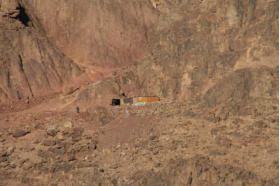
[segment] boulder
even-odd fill
[[[29,130],[21,129],[16,129],[12,134],[12,136],[16,138],[24,136],[28,134],[29,133],[31,132]]]
[[[52,137],[56,136],[58,131],[56,127],[55,126],[51,126],[46,129],[47,135],[52,136]]]
[[[45,146],[52,146],[56,145],[56,141],[54,140],[44,140],[42,144]]]

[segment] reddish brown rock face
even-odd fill
[[[278,81],[279,83],[278,40],[279,0],[98,0],[0,0],[0,185],[259,185],[279,185],[279,160],[278,158],[279,128]],[[112,106],[112,99],[139,97],[156,96],[159,101],[138,106],[133,105]]]
[[[62,85],[68,83],[73,77],[77,77],[80,73],[80,68],[62,53],[57,50],[51,43],[38,32],[32,28],[26,27],[16,20],[6,20],[9,21],[14,21],[15,24],[6,23],[5,22],[1,28],[0,37],[1,42],[0,49],[2,53],[0,60],[0,80],[1,84],[0,89],[0,102],[5,101],[5,99],[16,99],[21,100],[29,96],[30,98],[34,96],[36,97],[46,95],[60,90]]]
[[[138,1],[121,2],[87,1],[72,1],[66,3],[62,1],[18,1],[14,0],[1,2],[1,8],[3,11],[1,15],[0,25],[1,32],[0,36],[2,52],[0,63],[2,67],[0,70],[1,81],[0,92],[1,103],[8,99],[16,99],[20,100],[27,97],[34,97],[43,96],[60,91],[62,86],[68,85],[72,78],[77,78],[80,73],[80,67],[91,77],[82,78],[84,82],[90,79],[95,80],[106,75],[112,69],[118,68],[132,64],[143,57],[147,48],[147,43],[154,24],[157,19],[157,15],[149,1],[138,2]],[[80,87],[78,82],[74,87]]]
[[[5,53],[0,62],[1,66],[1,89],[3,94],[8,98],[15,99],[13,98],[22,99],[27,97],[47,95],[52,92],[59,90],[62,85],[67,83],[72,78],[77,76],[80,72],[79,67],[76,65],[68,58],[58,51],[49,43],[47,39],[41,37],[39,33],[35,33],[31,28],[24,28],[17,30],[3,30],[0,35],[1,41],[6,44],[0,46]]]
[[[97,0],[99,1],[74,0],[69,2],[56,0],[50,2],[41,0],[23,0],[23,4],[27,7],[28,11],[36,18],[45,31],[47,35],[65,54],[76,62],[83,65],[92,65],[106,67],[118,67],[134,63],[143,57],[152,27],[156,23],[157,17],[156,12],[152,9],[152,5],[147,0],[143,1],[131,0],[133,1],[109,1]]]

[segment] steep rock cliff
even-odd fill
[[[157,17],[157,12],[153,9],[151,4],[148,0],[142,1],[133,0],[131,1],[115,1],[101,0],[95,1],[83,0],[81,1],[77,0],[65,1],[55,0],[50,2],[42,0],[22,0],[22,4],[28,9],[44,29],[48,37],[68,56],[76,62],[85,65],[92,65],[106,67],[117,67],[131,64],[140,59],[144,54],[150,32],[152,32],[152,26],[156,23]]]
[[[47,39],[42,31],[33,27],[33,21],[23,7],[17,1],[2,1],[0,4],[1,9],[0,20],[0,83],[0,102],[6,102],[9,100],[20,100],[33,97],[44,96],[59,91],[63,85],[68,84],[72,80],[81,74],[80,68],[61,52]]]
[[[234,100],[242,100],[241,103],[250,103],[250,100],[262,98],[278,99],[278,7],[278,1],[225,1],[219,0],[217,1],[157,1],[155,6],[160,15],[154,31],[150,36],[149,47],[149,52],[144,60],[124,71],[119,72],[112,80],[107,92],[117,96],[124,92],[130,96],[157,95],[166,98],[184,101],[191,101],[203,102],[204,107],[212,107],[230,104],[238,104]],[[81,94],[92,95],[86,97],[88,101],[98,99],[95,94],[91,94],[95,88],[91,87]],[[79,104],[80,97],[75,103]],[[116,88],[112,89],[114,83]]]
[[[14,0],[10,1],[2,0],[0,3],[0,13],[1,65],[0,92],[1,102],[12,100],[21,100],[22,98],[43,96],[60,91],[62,87],[75,83],[74,87],[80,87],[80,82],[71,80],[76,79],[83,72],[88,75],[83,78],[83,81],[90,81],[100,74],[91,73],[97,71],[103,76],[105,70],[115,69],[132,64],[141,59],[145,54],[149,37],[153,29],[153,25],[157,19],[157,12],[149,1],[117,1],[113,2],[105,1],[72,1],[68,2],[60,1],[36,1]]]

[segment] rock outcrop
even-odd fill
[[[0,185],[210,185],[279,185],[279,161],[278,157],[279,125],[278,84],[279,80],[278,61],[278,14],[279,0],[213,0],[209,1],[185,0],[70,0],[66,1],[58,0],[47,1],[41,0],[0,0]],[[139,106],[111,106],[111,98],[160,95],[160,101]],[[1,105],[10,100],[14,100],[13,104]]]
[[[128,1],[117,1],[99,0],[95,1],[77,0],[66,1],[55,0],[50,2],[42,0],[22,0],[21,2],[43,28],[48,37],[69,57],[79,64],[86,65],[90,65],[113,68],[123,66],[134,63],[138,60],[142,58],[145,53],[149,36],[152,31],[153,24],[156,24],[157,18],[157,12],[153,10],[151,3],[147,0],[141,1],[134,0]]]
[[[146,58],[136,65],[130,66],[127,70],[116,73],[115,77],[88,88],[81,93],[75,104],[84,104],[82,100],[99,102],[95,100],[105,99],[96,92],[106,92],[106,95],[117,96],[124,92],[129,96],[156,95],[166,98],[187,101],[204,102],[204,106],[213,108],[221,104],[238,103],[250,103],[250,100],[258,98],[265,99],[278,99],[278,93],[278,24],[278,1],[229,1],[174,1],[167,3],[167,1],[156,1],[160,13],[159,20],[153,32],[150,36],[149,49]]]
[[[5,100],[21,100],[22,98],[43,96],[59,91],[76,77],[81,74],[81,69],[86,72],[92,73],[96,68],[100,69],[102,75],[102,69],[113,69],[118,68],[132,64],[143,58],[145,54],[149,40],[149,36],[153,31],[153,26],[157,20],[158,14],[153,8],[149,1],[121,1],[117,2],[101,1],[72,1],[68,2],[56,1],[49,2],[45,1],[32,1],[18,0],[6,1],[2,0],[0,4],[1,54],[0,92],[1,102]],[[73,87],[80,87],[77,84]]]
[[[81,74],[81,70],[75,63],[56,48],[45,36],[42,30],[34,28],[32,20],[21,4],[20,4],[15,1],[2,1],[0,5],[1,9],[0,24],[0,52],[0,103],[6,102],[8,100],[25,100],[28,96],[29,98],[43,96],[60,91],[61,87],[66,84]],[[14,16],[13,12],[17,12],[18,15]]]

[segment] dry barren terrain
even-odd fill
[[[279,37],[279,1],[273,0],[123,0],[116,1],[102,0],[71,0],[67,1],[55,0],[0,0],[0,186],[12,185],[78,185],[210,185],[279,185],[279,173],[279,95]],[[161,101],[140,106],[110,106],[112,98],[121,98],[124,92],[127,97],[144,96],[159,96]]]

